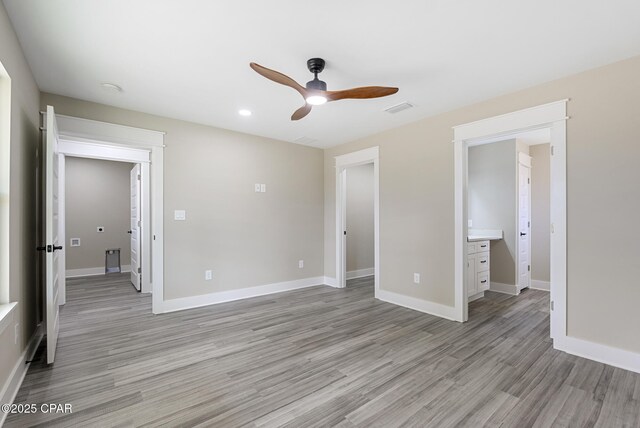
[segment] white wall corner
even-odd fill
[[[554,340],[554,348],[568,353],[574,355],[599,362],[605,364],[634,372],[640,373],[640,354],[602,344],[600,344],[569,336],[566,336],[561,338]]]
[[[39,345],[44,335],[42,325],[39,324],[24,350],[16,362],[10,375],[3,387],[0,393],[0,404],[12,404],[15,399],[30,365],[30,363],[25,364],[26,361],[32,360]],[[8,414],[0,411],[0,427],[3,425]]]
[[[550,283],[549,281],[545,281],[537,280],[532,279],[531,282],[530,288],[533,289],[545,291],[550,291]]]
[[[457,321],[456,311],[454,307],[408,296],[385,290],[381,289],[376,291],[375,298],[390,303],[401,306],[421,312],[443,318],[454,321]]]

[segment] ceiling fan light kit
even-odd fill
[[[307,61],[307,67],[310,72],[314,74],[314,79],[306,83],[305,87],[302,86],[288,76],[255,63],[250,63],[250,67],[255,71],[264,77],[275,82],[292,88],[301,94],[305,101],[305,105],[295,111],[291,117],[291,120],[299,120],[306,116],[311,110],[312,106],[325,104],[326,102],[344,99],[366,99],[383,97],[397,93],[399,88],[391,87],[383,87],[375,86],[354,88],[345,90],[335,91],[327,91],[327,83],[317,78],[319,73],[324,70],[325,62],[322,58],[312,58]]]

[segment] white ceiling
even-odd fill
[[[264,1],[206,0],[3,0],[37,81],[43,91],[288,141],[305,137],[316,140],[308,145],[329,147],[416,120],[536,84],[640,54],[640,2],[636,0],[568,0],[510,1],[488,0],[430,1],[326,0],[322,1],[280,0]],[[367,85],[399,86],[399,93],[383,99],[338,101],[317,107],[300,122],[290,122],[290,114],[304,103],[294,90],[264,79],[249,68],[250,61],[281,71],[303,84],[312,77],[305,67],[307,58],[319,56],[328,62],[321,76],[332,90]],[[381,110],[406,100],[417,107],[392,115]],[[125,92],[112,94],[99,86],[103,81],[121,85]],[[237,115],[239,108],[249,108],[254,114],[248,118]]]

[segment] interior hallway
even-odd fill
[[[470,304],[470,322],[459,324],[373,299],[373,279],[354,281],[346,290],[322,286],[156,316],[150,313],[150,297],[135,292],[126,274],[68,280],[67,305],[62,308],[60,336],[54,368],[33,362],[16,399],[15,403],[72,403],[72,415],[41,414],[8,416],[6,427],[45,426],[274,426],[417,426],[421,427],[484,426],[524,427],[529,426],[640,426],[640,375],[553,350],[549,337],[548,293],[529,289],[517,297],[488,292],[486,298]],[[35,358],[43,360],[42,347]]]

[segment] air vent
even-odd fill
[[[293,143],[304,145],[312,145],[318,141],[316,139],[308,137],[301,137],[294,140],[293,139]]]
[[[404,102],[387,108],[383,111],[393,114],[397,113],[404,110],[409,109],[414,107],[414,105],[408,102]]]

